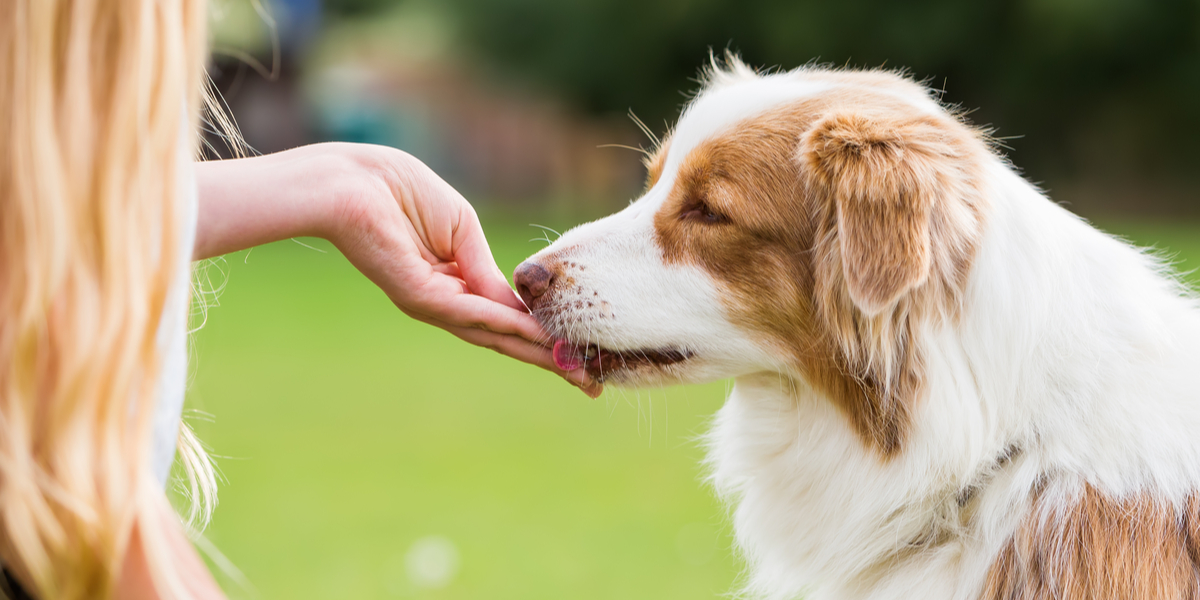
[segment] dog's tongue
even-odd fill
[[[584,366],[586,362],[585,348],[576,346],[564,339],[560,339],[555,342],[553,349],[553,356],[556,366],[563,371],[572,371],[580,368]]]

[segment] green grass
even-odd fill
[[[551,374],[458,341],[448,334],[407,318],[326,243],[304,240],[327,254],[285,241],[227,257],[228,285],[195,339],[190,405],[214,416],[212,423],[195,423],[227,479],[209,537],[244,573],[256,591],[229,590],[234,597],[288,598],[418,598],[561,599],[714,598],[730,590],[737,573],[721,509],[702,482],[696,438],[723,399],[725,385],[633,392],[611,391],[593,401]],[[441,535],[457,547],[460,569],[451,582],[439,590],[412,586],[403,559],[416,539]],[[488,225],[495,253],[506,272],[545,243],[527,241],[542,234],[529,226]]]
[[[253,588],[226,585],[233,598],[327,598],[650,599],[719,598],[733,589],[739,572],[723,511],[703,482],[697,436],[723,400],[725,385],[633,392],[611,391],[592,401],[550,374],[468,345],[443,332],[408,319],[327,244],[308,241],[326,254],[286,241],[228,257],[228,285],[195,340],[190,405],[212,415],[212,422],[192,421],[215,454],[226,480],[209,537],[244,573]],[[1113,222],[1108,229],[1178,253],[1184,270],[1200,265],[1200,225]],[[420,587],[409,577],[405,559],[415,542],[431,535],[450,542],[458,555],[458,570],[444,587]],[[542,245],[538,230],[492,218],[486,224],[498,261],[507,272]]]

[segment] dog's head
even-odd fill
[[[554,354],[561,367],[585,366],[592,375],[623,386],[700,381],[774,371],[824,395],[844,409],[865,438],[886,454],[897,450],[904,438],[910,409],[919,398],[924,378],[920,338],[928,324],[951,322],[957,312],[982,223],[983,200],[978,179],[988,150],[980,135],[943,109],[925,88],[890,72],[806,69],[763,76],[734,61],[727,70],[713,70],[705,86],[649,161],[647,191],[621,213],[575,228],[518,267],[514,282],[536,317],[557,340]]]

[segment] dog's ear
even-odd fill
[[[931,245],[932,209],[945,188],[942,169],[947,154],[953,152],[946,131],[931,117],[884,114],[843,113],[826,116],[812,127],[802,142],[801,157],[811,171],[815,187],[836,236],[843,277],[852,303],[867,316],[875,316],[895,304],[904,294],[924,283],[930,274],[932,256]]]
[[[817,314],[828,345],[830,363],[809,366],[810,374],[847,412],[865,437],[889,456],[901,449],[910,425],[912,411],[925,382],[920,321],[937,311],[930,306],[954,306],[964,281],[980,223],[974,211],[977,204],[968,129],[940,116],[879,111],[833,113],[817,120],[802,137],[799,156],[816,227],[812,254]]]

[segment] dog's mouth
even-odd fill
[[[556,366],[565,371],[572,371],[584,367],[592,378],[601,381],[614,372],[632,369],[642,366],[656,366],[660,367],[675,364],[691,358],[691,351],[670,348],[618,351],[603,348],[595,344],[579,345],[564,339],[560,339],[555,342],[553,349],[553,356]]]

